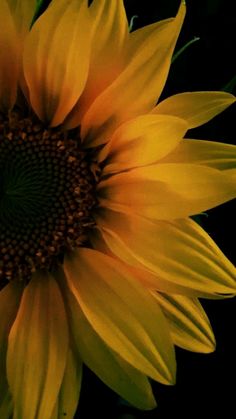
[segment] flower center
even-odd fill
[[[28,280],[36,269],[54,270],[58,263],[63,261],[63,256],[66,251],[83,244],[87,237],[88,229],[94,226],[92,211],[97,204],[96,195],[96,178],[94,174],[91,153],[82,150],[79,135],[74,132],[64,132],[59,129],[45,128],[39,123],[27,118],[21,119],[16,115],[7,120],[0,117],[0,281],[16,279]]]

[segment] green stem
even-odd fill
[[[129,32],[131,32],[133,28],[134,22],[135,19],[138,18],[138,15],[134,15],[134,17],[133,15],[130,21],[129,28]]]
[[[174,55],[172,59],[172,65],[173,63],[187,48],[194,43],[200,40],[200,38],[199,37],[195,37],[187,43],[178,51]]]

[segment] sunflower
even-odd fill
[[[89,8],[86,0],[54,0],[30,29],[36,1],[0,0],[1,27],[0,32],[0,333],[0,418],[35,419],[73,418],[78,403],[83,362],[105,383],[133,405],[141,409],[151,409],[156,406],[149,378],[168,384],[174,384],[176,367],[174,345],[196,352],[212,352],[215,343],[213,331],[197,297],[218,298],[236,294],[235,268],[208,235],[191,217],[236,197],[235,178],[236,148],[231,145],[183,138],[188,129],[204,124],[235,101],[232,95],[222,92],[181,93],[158,102],[169,71],[172,55],[185,14],[185,3],[181,3],[176,17],[130,32],[122,0],[94,0]]]

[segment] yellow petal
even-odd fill
[[[37,419],[50,419],[56,402],[62,381],[66,363],[68,344],[68,334],[66,316],[62,298],[57,284],[51,275],[45,273],[44,275],[36,274],[25,289],[18,312],[16,319],[10,331],[7,358],[7,370],[8,380],[13,399],[15,419],[35,419],[37,414]]]
[[[130,269],[133,276],[144,286],[150,290],[171,294],[184,295],[190,297],[204,297],[206,298],[206,293],[202,293],[198,290],[193,289],[186,286],[180,285],[164,278],[152,271],[146,266],[145,266],[129,253],[126,253],[126,259],[129,264],[128,269]],[[115,233],[111,233],[104,229],[103,234],[106,239],[107,243],[112,247],[117,245],[118,251],[115,253],[120,254],[121,251],[125,252],[124,244],[119,240],[118,236],[115,237],[116,240],[113,239]],[[207,297],[214,299],[222,298],[222,296],[213,296],[210,293]],[[231,297],[235,295],[230,295]]]
[[[60,417],[58,413],[58,402],[56,402],[56,404],[54,406],[53,412],[50,418],[51,419],[60,419]]]
[[[172,294],[179,294],[191,297],[206,297],[206,293],[202,294],[198,291],[173,283],[164,278],[164,279],[152,272],[132,255],[125,247],[123,242],[116,235],[116,240],[113,240],[114,233],[110,234],[107,230],[101,230],[96,229],[90,233],[89,238],[94,249],[113,257],[114,258],[116,257],[122,260],[126,267],[131,273],[142,285],[151,290],[155,290]],[[220,296],[213,296],[209,293],[209,298],[214,299],[212,298],[218,299],[223,297]],[[111,239],[111,244],[108,248],[110,241]],[[117,245],[117,251],[115,249]],[[99,217],[97,221],[99,222]],[[104,236],[106,238],[105,242]]]
[[[0,327],[0,418],[6,419],[11,416],[12,410],[12,402],[8,386],[6,375],[6,357],[8,337],[12,324],[14,321],[20,301],[22,289],[21,285],[17,283],[13,282],[4,287],[0,292],[0,320],[1,318]]]
[[[168,73],[171,61],[171,57],[182,25],[185,13],[185,4],[182,2],[177,15],[175,19],[169,20],[160,27],[158,23],[156,31],[151,24],[150,32],[145,29],[144,33],[144,37],[138,35],[139,43],[139,47],[131,57],[129,63],[121,74],[97,99],[85,115],[82,121],[82,129],[81,134],[84,139],[86,136],[86,144],[91,144],[96,145],[106,143],[113,132],[121,123],[127,120],[151,110],[154,106],[164,86]],[[135,37],[136,31],[131,36]]]
[[[115,391],[123,398],[136,407],[140,409],[153,409],[156,405],[155,400],[153,396],[151,386],[148,380],[145,376],[125,361],[118,355],[110,349],[96,333],[86,318],[72,293],[68,291],[68,304],[70,316],[70,323],[75,344],[79,354],[83,361],[104,383]]]
[[[20,37],[23,39],[28,32],[29,32],[31,23],[34,15],[37,3],[37,0],[7,0],[17,29],[18,35]]]
[[[152,113],[173,115],[183,119],[188,123],[188,128],[193,128],[201,125],[207,122],[220,113],[229,106],[236,100],[233,95],[225,92],[185,92],[187,93],[182,93],[169,97],[160,103],[153,109]]]
[[[169,322],[172,338],[175,344],[187,350],[204,353],[208,353],[214,351],[215,347],[215,338],[208,318],[199,301],[195,298],[195,299],[180,295],[173,295],[154,293],[153,294],[163,311]]]
[[[75,356],[71,349],[69,349],[67,357],[67,361],[64,375],[59,395],[58,408],[58,419],[63,418],[64,415],[68,419],[73,419],[76,411],[79,399],[81,386],[82,374],[82,363],[78,356],[75,359]]]
[[[230,177],[231,180],[235,182],[236,182],[236,168],[230,168],[232,169],[228,169],[226,172],[228,177]]]
[[[117,353],[135,368],[147,375],[167,385],[173,382],[175,374],[175,361],[173,348],[169,335],[168,326],[162,313],[150,295],[128,272],[120,263],[108,256],[94,250],[81,248],[65,259],[65,272],[69,287],[87,319],[93,328],[109,347]],[[152,324],[155,318],[156,325]]]
[[[17,82],[18,78],[19,62],[19,44],[14,24],[7,1],[5,0],[1,0],[0,3],[1,28],[0,33],[0,111],[5,112],[12,108],[15,102],[16,98]]]
[[[91,53],[91,58],[87,82],[83,93],[73,109],[68,116],[65,123],[67,128],[73,128],[79,125],[82,117],[96,97],[120,74],[124,67],[126,62],[125,56],[128,33],[128,24],[124,7],[123,0],[109,1],[111,0],[94,0],[89,9],[91,15],[93,27],[93,37]]]
[[[54,0],[45,13],[37,20],[25,41],[24,60],[24,69],[25,77],[29,90],[31,104],[40,119],[50,123],[52,127],[62,123],[65,118],[77,101],[83,90],[87,78],[90,52],[90,36],[91,28],[87,5],[85,1],[72,0],[70,3],[63,0]]]
[[[221,170],[230,169],[236,167],[236,146],[231,144],[226,144],[218,142],[200,140],[196,139],[183,139],[175,149],[169,154],[162,159],[161,159],[160,163],[191,163],[199,165],[203,165],[215,168]]]
[[[100,213],[97,221],[102,231],[103,237],[107,244],[114,253],[123,260],[125,257],[125,262],[137,267],[134,261],[135,259],[152,272],[156,273],[161,279],[185,287],[193,289],[201,293],[201,295],[208,294],[227,294],[236,292],[236,269],[226,257],[206,232],[196,223],[190,219],[184,219],[167,222],[163,221],[153,222],[138,216],[118,213],[107,210]],[[129,254],[133,257],[128,259]]]
[[[99,161],[106,159],[105,166],[102,173],[109,173],[124,170],[135,167],[147,165],[153,163],[162,158],[177,146],[180,141],[183,137],[187,130],[187,125],[184,120],[170,116],[143,115],[138,117],[123,124],[116,130],[111,139],[100,153],[99,157]]]
[[[99,185],[100,199],[101,205],[109,208],[128,213],[135,213],[153,219],[168,219],[183,218],[192,215],[197,214],[221,204],[236,197],[236,186],[231,176],[227,176],[227,171],[220,171],[209,167],[192,164],[165,163],[133,169],[128,172],[114,175],[108,179],[103,181]]]

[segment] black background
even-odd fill
[[[158,405],[156,410],[148,412],[141,412],[129,406],[95,377],[86,367],[84,373],[80,403],[76,418],[85,419],[96,417],[112,419],[141,419],[166,418],[170,416],[191,418],[196,415],[203,417],[210,412],[212,417],[221,412],[224,418],[235,417],[236,379],[236,299],[214,301],[204,300],[203,304],[211,321],[217,342],[217,350],[212,354],[205,355],[192,353],[178,349],[176,351],[178,368],[177,373],[177,383],[175,387],[164,386],[153,382],[153,389]],[[225,0],[186,0],[187,6],[187,16],[177,46],[177,50],[185,44],[195,36],[199,36],[200,40],[188,48],[172,65],[167,84],[162,97],[185,91],[204,90],[222,90],[235,75],[235,45],[236,17],[233,11],[233,2]],[[230,202],[208,212],[208,216],[203,219],[203,226],[214,239],[231,261],[235,262],[235,202]],[[175,16],[180,1],[172,0],[165,0],[147,1],[125,0],[129,21],[134,14],[139,16],[134,22],[134,29],[167,17]],[[233,106],[209,123],[189,133],[189,137],[213,140],[228,143],[235,143],[235,107]]]

